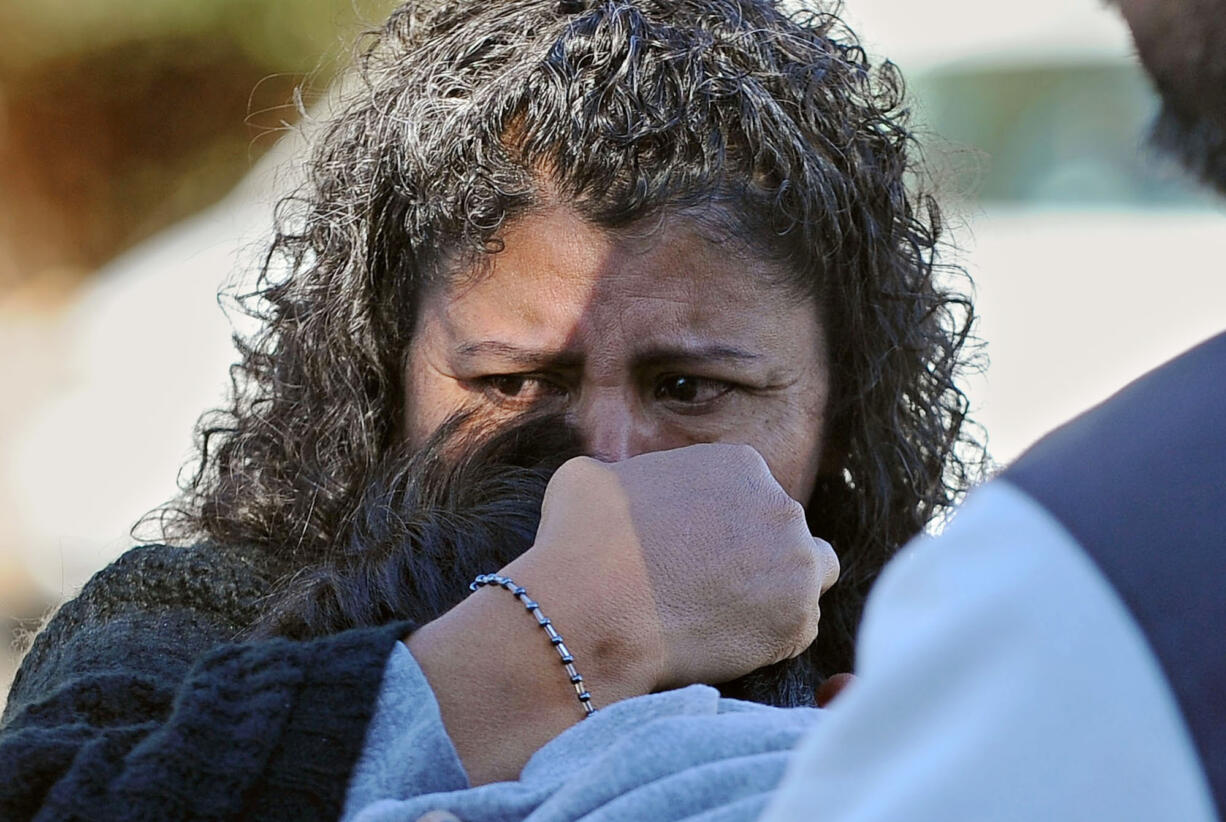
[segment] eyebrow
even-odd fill
[[[490,356],[527,368],[548,366],[557,367],[580,367],[583,363],[583,355],[577,351],[527,348],[496,340],[484,340],[459,344],[455,350],[457,355],[464,358]],[[669,363],[752,362],[762,359],[762,355],[736,347],[718,344],[697,347],[660,345],[649,348],[635,354],[633,362],[636,367],[651,366]]]
[[[463,343],[457,346],[455,350],[457,355],[463,358],[472,358],[484,356],[492,357],[525,367],[539,367],[545,365],[560,367],[578,366],[582,364],[582,355],[576,351],[527,348],[496,340],[485,340]]]

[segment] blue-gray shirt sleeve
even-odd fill
[[[717,822],[755,819],[784,773],[788,753],[822,713],[811,709],[784,710],[720,698],[716,690],[702,685],[628,700],[607,707],[553,739],[529,760],[517,781],[471,787],[444,729],[432,691],[408,650],[401,645],[391,655],[375,715],[347,797],[345,818],[362,822],[412,822],[429,810],[446,809],[468,822],[527,820],[538,822],[640,820],[697,820]]]
[[[381,798],[419,794],[431,794],[468,788],[469,782],[457,753],[443,726],[437,701],[424,675],[404,643],[397,643],[389,657],[374,715],[368,728],[363,750],[351,777],[345,803],[344,818],[349,818],[362,808]]]

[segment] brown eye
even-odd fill
[[[670,375],[663,378],[657,383],[654,393],[657,400],[685,405],[699,405],[717,399],[732,390],[732,385],[724,381],[685,375]]]
[[[519,375],[503,375],[489,378],[487,383],[494,391],[507,397],[516,397],[523,391],[529,378]]]
[[[511,405],[533,403],[547,398],[566,395],[566,388],[545,378],[529,374],[502,374],[483,377],[479,381],[486,395],[496,404]]]

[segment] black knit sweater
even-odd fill
[[[306,642],[271,640],[244,644],[233,641],[255,617],[257,604],[277,575],[257,554],[229,548],[148,546],[132,550],[94,577],[75,600],[66,603],[35,641],[15,679],[0,726],[0,820],[39,820],[336,819],[340,814],[351,769],[359,756],[388,656],[396,641],[412,629],[408,623],[353,630]]]

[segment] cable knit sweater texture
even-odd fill
[[[15,679],[0,727],[0,820],[25,820],[334,819],[340,815],[351,770],[360,754],[391,648],[414,627],[407,623],[347,631],[320,640],[236,642],[279,573],[259,553],[211,546],[134,548],[91,580],[76,599],[64,605],[36,639]]]

